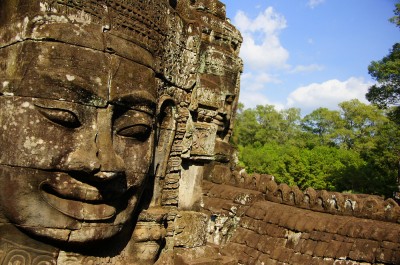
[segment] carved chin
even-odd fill
[[[87,224],[79,229],[75,230],[65,229],[61,229],[38,227],[34,227],[24,228],[35,235],[57,241],[68,243],[80,243],[93,242],[107,239],[112,237],[119,233],[122,229],[123,225],[122,224],[118,225],[106,224],[99,225]]]

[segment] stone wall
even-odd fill
[[[213,173],[209,175],[207,179],[214,183],[221,184],[226,184],[238,187],[261,192],[266,200],[278,203],[295,206],[299,208],[328,213],[336,215],[353,216],[362,218],[386,221],[398,223],[400,220],[400,206],[392,199],[384,199],[379,196],[363,194],[354,194],[334,192],[323,190],[315,190],[311,188],[302,191],[296,186],[291,187],[286,184],[282,183],[278,185],[274,180],[274,176],[263,174],[248,174],[244,172],[236,171],[231,171],[229,167],[224,165],[217,165],[214,169]]]
[[[230,257],[236,257],[239,264],[400,264],[400,227],[398,222],[379,221],[373,219],[356,217],[352,215],[339,215],[325,211],[300,208],[296,204],[289,205],[268,200],[262,192],[245,189],[222,184],[217,184],[205,181],[203,185],[204,189],[204,210],[210,217],[208,236],[209,241],[220,246],[220,253]]]

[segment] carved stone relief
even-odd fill
[[[275,183],[272,176],[258,175],[251,176],[233,169],[236,161],[234,148],[229,143],[238,102],[240,75],[243,67],[239,54],[242,36],[227,20],[224,5],[217,0],[112,0],[90,1],[68,0],[1,0],[0,8],[0,264],[220,264],[255,263],[256,258],[247,253],[257,253],[259,262],[290,262],[303,265],[313,258],[324,258],[324,253],[309,253],[309,248],[296,243],[313,237],[308,228],[314,225],[299,220],[300,228],[289,217],[304,214],[326,220],[331,218],[347,225],[347,216],[357,224],[364,223],[381,229],[369,237],[362,231],[341,232],[342,245],[348,247],[351,260],[397,264],[399,246],[391,231],[398,231],[399,207],[392,201],[382,201],[372,197],[361,199],[309,189],[303,193],[297,188]],[[361,248],[366,237],[383,252],[369,254]],[[341,262],[341,258],[327,252],[330,256],[324,262]],[[267,244],[269,239],[282,243],[276,248]],[[251,240],[249,234],[260,238],[260,247]],[[315,224],[315,231],[327,233],[324,228]],[[314,238],[303,244],[313,244],[322,238]],[[351,240],[355,240],[354,246],[347,246]],[[282,219],[280,209],[286,209]]]

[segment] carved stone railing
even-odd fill
[[[246,172],[237,170],[231,171],[228,167],[221,165],[217,165],[208,180],[220,184],[226,184],[242,188],[258,191],[264,194],[266,200],[311,210],[339,215],[352,216],[369,219],[400,223],[400,207],[397,202],[390,198],[386,200],[380,196],[363,194],[354,194],[335,192],[323,190],[316,190],[309,188],[303,191],[297,186],[291,187],[285,183],[277,184],[272,175],[262,174],[247,174]]]

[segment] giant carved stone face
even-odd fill
[[[13,85],[13,93],[0,94],[0,147],[0,205],[4,214],[9,221],[24,230],[36,235],[64,242],[85,242],[106,239],[118,233],[134,214],[153,160],[155,107],[157,94],[153,70],[139,63],[111,54],[61,43],[26,41],[0,50],[9,65],[5,69],[12,78],[1,83],[2,88]]]

